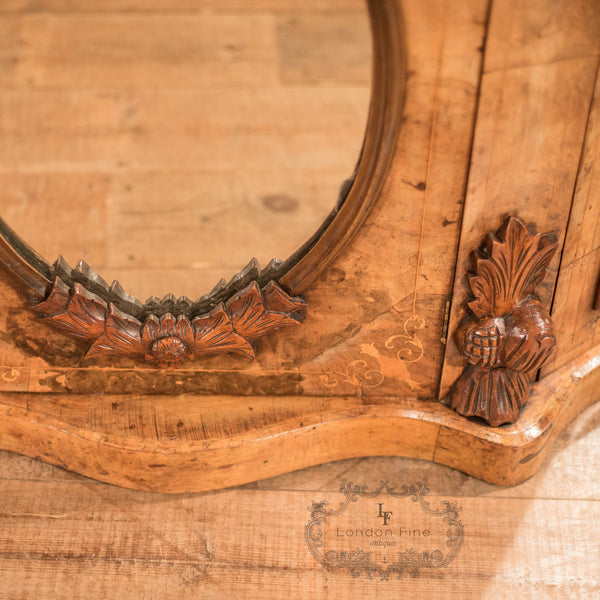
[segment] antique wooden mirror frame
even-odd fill
[[[397,6],[392,2],[369,2],[369,8],[373,37],[373,56],[372,95],[363,145],[355,171],[341,186],[337,203],[322,225],[303,246],[285,261],[274,259],[262,271],[255,258],[228,282],[222,281],[210,292],[195,301],[169,294],[163,298],[154,297],[145,303],[132,296],[116,281],[110,286],[82,260],[74,269],[60,257],[51,265],[31,247],[0,217],[0,262],[24,287],[40,317],[79,338],[98,340],[101,327],[97,320],[108,319],[107,315],[84,315],[72,304],[70,322],[52,318],[58,311],[59,295],[72,295],[77,284],[85,289],[83,302],[95,301],[86,294],[90,292],[107,306],[92,306],[91,311],[108,311],[110,304],[125,314],[143,320],[150,311],[159,318],[170,312],[176,318],[185,313],[190,319],[210,312],[255,281],[257,289],[265,289],[270,283],[271,303],[291,302],[290,306],[282,309],[286,319],[289,314],[298,323],[303,317],[304,307],[301,302],[294,303],[278,284],[298,295],[310,287],[362,225],[378,197],[393,156],[401,118],[404,95],[404,62],[403,39]],[[106,349],[110,342],[99,340],[86,357],[134,354],[128,347]],[[255,331],[256,337],[289,323],[272,318]],[[222,344],[223,352],[254,353],[242,340],[237,346]],[[179,363],[169,358],[153,361],[168,366]],[[191,308],[182,306],[182,301],[192,303]],[[267,298],[259,298],[257,302],[266,303]],[[152,358],[147,351],[146,358],[152,362]]]
[[[521,192],[501,198],[481,193],[480,173],[488,169],[486,105],[493,103],[493,75],[486,75],[482,55],[490,21],[486,2],[472,1],[449,15],[443,7],[415,1],[369,0],[374,55],[372,94],[365,139],[355,173],[341,188],[338,204],[318,232],[294,255],[261,271],[253,262],[232,280],[193,302],[171,296],[141,304],[117,284],[109,286],[83,262],[74,269],[59,260],[51,266],[0,219],[0,409],[0,448],[29,455],[103,481],[137,489],[171,492],[199,491],[241,484],[322,462],[357,456],[394,455],[433,460],[495,483],[514,484],[537,471],[561,429],[596,398],[600,357],[594,345],[557,363],[555,346],[562,330],[555,289],[568,240],[577,235],[566,202],[561,212],[536,199],[536,182],[523,179]],[[491,57],[502,54],[500,41],[487,39]]]

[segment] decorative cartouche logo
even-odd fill
[[[336,508],[330,508],[328,501],[313,502],[309,510],[311,518],[306,526],[305,535],[308,548],[319,564],[331,571],[346,571],[357,577],[362,574],[388,579],[392,576],[401,577],[404,573],[416,578],[428,570],[439,569],[449,566],[461,549],[464,537],[463,525],[459,518],[460,507],[455,503],[443,500],[436,509],[424,498],[430,492],[426,482],[392,487],[387,481],[381,481],[377,488],[371,490],[365,485],[357,485],[343,480],[340,490],[343,497]]]
[[[378,517],[383,519],[383,526],[387,525],[390,520],[393,513],[390,511],[384,511],[383,508],[383,503],[378,503],[379,508],[379,512]]]

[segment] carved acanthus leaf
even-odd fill
[[[287,294],[273,281],[270,281],[262,291],[265,307],[270,311],[292,314],[294,313],[303,314],[306,309],[306,303],[302,300],[298,298],[292,298]]]
[[[34,308],[38,313],[49,316],[64,312],[67,308],[70,297],[70,289],[59,277],[55,277],[54,284],[47,298],[43,301],[37,304]]]
[[[53,325],[77,337],[90,340],[98,337],[103,331],[107,306],[105,302],[87,290],[80,283],[75,283],[66,305],[62,312],[43,317]],[[51,294],[45,302],[37,305],[36,310],[54,310],[64,298],[64,286],[55,295]]]
[[[270,311],[265,308],[260,291],[257,284],[254,282],[227,302],[227,309],[231,316],[234,331],[244,337],[253,339],[263,335],[268,331],[277,327],[289,325],[298,325],[300,319],[286,313]]]
[[[233,325],[231,319],[225,310],[223,304],[221,304],[208,314],[203,316],[197,317],[193,320],[193,326],[195,334],[195,340],[194,347],[197,353],[207,353],[217,351],[227,351],[240,353],[254,359],[254,351],[251,344],[243,337],[233,331]]]
[[[120,356],[143,357],[148,361],[167,367],[208,353],[231,352],[255,358],[251,341],[281,326],[298,324],[304,318],[305,302],[287,295],[275,281],[269,281],[262,290],[256,280],[246,283],[252,277],[259,277],[261,274],[255,259],[227,284],[219,285],[209,294],[194,302],[185,297],[177,298],[169,293],[162,300],[152,297],[143,305],[133,297],[128,295],[116,281],[110,287],[89,266],[81,261],[74,270],[60,257],[54,265],[56,277],[46,299],[33,308],[42,320],[62,330],[92,342],[86,357]],[[228,290],[233,294],[223,302],[215,304],[217,298],[224,296]]]
[[[99,357],[107,355],[128,356],[138,356],[144,354],[144,348],[141,338],[141,331],[142,325],[140,321],[130,315],[125,314],[115,306],[111,304],[109,308],[103,333],[94,342],[86,355],[87,358]]]
[[[475,273],[468,278],[475,299],[468,303],[469,308],[479,317],[488,316],[501,316],[510,312],[512,308],[527,299],[543,279],[547,268],[557,247],[557,242],[549,235],[529,235],[526,226],[517,218],[509,218],[497,233],[489,235],[483,248],[475,251]]]

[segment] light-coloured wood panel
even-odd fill
[[[305,168],[262,171],[223,172],[220,177],[212,173],[140,172],[72,172],[13,174],[0,174],[0,181],[4,190],[2,216],[28,242],[51,263],[61,254],[72,266],[82,258],[108,281],[120,280],[129,292],[143,300],[152,295],[176,294],[197,297],[208,291],[222,278],[228,279],[254,256],[265,266],[273,258],[284,258],[292,254],[325,218],[331,210],[339,188],[335,171]],[[166,243],[156,244],[151,241],[163,236]]]
[[[332,300],[313,305],[316,315],[325,315],[333,307],[346,326],[342,344],[339,335],[334,338],[336,349],[313,357],[311,346],[306,349],[310,367],[339,375],[318,384],[322,391],[329,384],[334,392],[343,383],[365,395],[392,394],[426,397],[435,396],[443,348],[441,337],[445,296],[449,294],[462,209],[461,199],[466,180],[479,76],[481,54],[478,50],[484,35],[486,4],[482,2],[467,2],[451,6],[443,1],[429,4],[407,2],[402,5],[407,23],[406,42],[409,71],[403,122],[396,154],[382,195],[363,228],[353,239],[352,244],[307,295],[309,299],[332,296]],[[330,335],[337,321],[323,318],[318,323],[320,335]],[[366,362],[366,368],[356,369],[357,361]],[[406,347],[410,348],[408,356],[398,351]]]
[[[432,398],[435,392],[442,351],[441,329],[459,231],[460,199],[465,183],[472,134],[487,2],[474,0],[453,8],[446,2],[403,4],[403,15],[391,10],[391,30],[397,32],[404,21],[410,71],[407,82],[404,122],[391,172],[383,193],[352,249],[340,255],[316,285],[306,292],[309,309],[304,324],[281,339],[273,338],[262,343],[255,364],[238,357],[212,358],[191,367],[201,369],[186,378],[187,391],[212,393],[233,379],[236,392],[243,384],[245,393],[406,395]],[[265,195],[252,188],[279,158],[279,174],[290,174],[312,199],[314,188],[325,193],[351,172],[334,178],[332,172],[342,166],[341,147],[346,155],[359,149],[351,143],[350,130],[358,131],[359,106],[365,107],[370,95],[364,86],[315,85],[310,71],[304,84],[252,89],[252,108],[240,93],[226,100],[224,88],[135,91],[119,90],[18,89],[4,92],[6,117],[1,154],[8,175],[18,169],[37,176],[53,173],[115,173],[109,197],[111,209],[122,216],[145,198],[158,208],[170,181],[193,172],[190,183],[177,184],[195,216],[190,190],[210,166],[227,179],[233,158],[242,158],[240,173],[246,193],[245,201],[253,206],[264,204]],[[4,325],[8,334],[20,342],[5,364],[29,372],[32,391],[81,391],[87,382],[81,367],[73,364],[77,343],[68,348],[68,358],[54,352],[65,336],[45,329],[43,344],[26,332],[35,323],[23,307]],[[165,272],[163,259],[177,252],[151,239],[147,255],[124,243],[125,261],[110,253],[108,271],[142,279],[150,255],[158,262],[146,274],[146,279]],[[112,375],[102,381],[112,389],[135,379],[139,391],[167,392],[173,382],[157,371],[133,369],[119,379]],[[373,387],[348,372],[349,365],[365,358],[374,364],[382,385]],[[194,232],[189,219],[168,239],[186,243],[185,256],[201,263],[188,244]],[[214,117],[205,128],[192,118],[208,105],[226,106],[226,117]],[[141,240],[150,228],[123,227],[112,221],[111,230]],[[295,113],[284,115],[279,99],[291,91]],[[307,16],[293,28],[298,39],[317,20]],[[188,292],[197,275],[193,268],[185,288],[173,292],[195,296],[207,291]],[[297,39],[291,39],[285,57],[290,61],[298,51]],[[61,135],[39,136],[56,120]],[[239,132],[257,131],[259,142],[250,144]],[[414,349],[410,361],[397,345],[406,343]],[[133,181],[131,193],[117,186],[129,177]],[[139,296],[157,293],[141,281]],[[275,194],[281,194],[285,183],[277,176]],[[383,256],[380,240],[393,240]],[[285,191],[304,207],[303,200],[291,193],[294,183]],[[399,123],[401,116],[394,112],[386,123]],[[2,302],[14,306],[14,296],[9,292]],[[121,280],[129,292],[138,283]],[[325,40],[321,29],[310,40]],[[270,218],[268,237],[278,224]],[[177,264],[177,281],[186,277]],[[286,144],[283,154],[277,146],[284,139]],[[225,150],[225,141],[233,142],[233,149]],[[386,80],[379,92],[386,98]],[[222,372],[232,373],[226,378],[215,379]],[[269,119],[281,119],[275,129]],[[292,232],[282,227],[277,236]],[[388,35],[379,22],[380,35]]]
[[[356,83],[366,83],[370,65],[364,62],[370,58],[362,49],[370,45],[371,34],[364,13],[358,12],[354,14],[343,11],[326,14],[318,13],[312,14],[292,13],[288,16],[278,18],[276,27],[281,59],[281,81],[287,84],[318,82],[322,85],[337,85],[341,82]],[[334,53],[331,51],[332,37],[336,40]]]
[[[585,598],[597,596],[599,489],[589,465],[599,461],[598,406],[592,407],[563,432],[544,467],[526,483],[507,489],[483,483],[448,468],[422,461],[397,458],[355,459],[326,464],[243,487],[219,492],[170,496],[125,490],[89,480],[22,456],[0,452],[0,592],[10,597],[42,596],[49,599],[80,596],[134,598],[224,598],[241,596],[252,598],[327,598],[388,597],[406,594],[418,599],[457,597],[480,600],[495,599]],[[459,503],[466,541],[453,564],[435,574],[384,581],[324,571],[312,558],[303,539],[311,502],[328,499],[333,507],[341,498],[337,491],[343,479],[375,487],[381,479],[400,484],[418,481],[428,478],[432,507],[444,500]]]
[[[194,12],[228,12],[232,11],[239,14],[250,13],[258,11],[296,12],[300,11],[313,12],[326,12],[342,10],[364,10],[366,0],[284,0],[253,0],[249,2],[245,0],[203,0],[201,4],[196,0],[4,0],[0,9],[0,13],[21,12],[62,12],[66,13],[91,12],[175,12],[179,11]]]
[[[286,258],[311,236],[334,206],[341,182],[350,174],[358,152],[369,91],[361,88],[316,90],[302,87],[289,93],[266,89],[233,101],[227,92],[175,92],[119,94],[49,92],[45,93],[8,93],[4,97],[3,180],[7,191],[3,216],[31,245],[51,262],[61,253],[73,264],[82,257],[107,279],[117,278],[124,267],[151,269],[120,280],[130,293],[144,297],[172,292],[196,297],[208,292],[221,277],[230,278],[255,255],[264,267],[271,258]],[[152,269],[191,267],[191,278],[179,289],[176,279],[158,282],[155,292],[152,286]],[[220,112],[206,123],[205,106],[227,106],[227,118]],[[155,244],[156,234],[164,235],[165,243]],[[44,135],[50,121],[52,134]]]
[[[490,72],[563,61],[590,56],[597,56],[600,48],[600,14],[595,0],[586,0],[551,2],[544,0],[505,0],[502,4],[492,5],[490,28],[491,37],[486,48],[484,70]]]
[[[67,15],[32,15],[1,18],[2,28],[18,33],[18,45],[4,46],[0,83],[4,86],[21,87],[25,86],[74,88],[203,87],[214,85],[239,86],[245,84],[272,84],[277,78],[278,61],[275,19],[269,14],[247,15],[243,19],[236,15],[182,16],[106,15],[96,14],[91,16]]]
[[[278,16],[266,11],[220,13],[205,6],[201,14],[178,14],[176,8],[147,15],[130,12],[122,3],[118,11],[76,14],[77,5],[61,14],[23,14],[0,18],[2,67],[0,79],[11,88],[0,100],[3,128],[0,166],[7,191],[4,219],[50,262],[62,253],[72,265],[82,257],[108,281],[119,278],[129,292],[142,298],[171,292],[196,298],[211,289],[222,278],[229,279],[255,255],[264,267],[271,258],[287,258],[314,233],[334,206],[341,183],[352,171],[360,150],[369,102],[370,36],[366,4],[325,15],[325,25],[301,9]],[[87,180],[96,191],[87,194],[83,182]],[[156,244],[156,236],[164,236],[165,243]]]
[[[471,265],[470,253],[480,245],[486,235],[498,229],[507,215],[512,214],[535,226],[540,233],[555,232],[562,247],[587,125],[589,109],[598,66],[598,42],[596,18],[590,19],[586,3],[571,3],[568,19],[561,19],[566,5],[546,2],[524,3],[514,1],[514,8],[522,15],[520,19],[508,19],[507,15],[514,13],[503,3],[494,5],[491,16],[479,102],[478,113],[452,301],[450,332],[455,330],[464,313],[461,305],[469,293],[465,276]],[[463,358],[453,340],[449,338],[439,396],[444,396],[463,368]],[[556,254],[546,280],[539,290],[544,305],[550,307],[560,256]],[[550,23],[555,30],[553,36],[532,42],[531,30],[536,27],[542,30]]]
[[[592,308],[598,283],[600,259],[600,249],[599,249],[570,264],[561,266],[555,299],[552,312],[557,340],[557,350],[553,360],[543,368],[542,374],[546,375],[588,349],[593,343],[598,330],[598,312]],[[576,295],[573,290],[578,290]]]
[[[337,195],[339,183],[335,181],[335,169],[293,169],[226,172],[219,179],[212,174],[197,174],[149,173],[115,177],[111,202],[108,240],[109,258],[97,267],[106,277],[128,283],[129,292],[144,298],[169,293],[196,297],[209,290],[222,278],[228,279],[253,256],[265,267],[272,258],[287,258],[301,245],[327,216]],[[179,270],[188,269],[188,281],[178,282],[168,276],[168,268]],[[157,245],[147,242],[159,236],[166,230],[174,232],[171,243]],[[156,281],[156,270],[165,272],[167,281]],[[176,202],[166,203],[166,198],[176,198]]]
[[[597,165],[600,157],[600,105],[598,101],[600,94],[600,80],[598,80],[590,113],[584,148],[573,201],[552,311],[557,337],[557,351],[553,361],[544,367],[543,374],[551,372],[577,355],[591,347],[600,330],[600,312],[593,308],[595,295],[600,279],[600,179]]]
[[[330,85],[369,84],[370,57],[369,50],[371,43],[368,17],[364,5],[361,10],[312,15],[301,12],[277,15],[266,11],[246,14],[192,14],[160,13],[156,15],[118,13],[81,15],[71,13],[13,16],[0,17],[0,30],[4,34],[0,48],[0,80],[5,87],[98,88],[179,88],[234,87],[305,83],[309,82]]]
[[[236,168],[247,171],[279,168],[338,169],[337,184],[351,173],[360,148],[369,95],[365,88],[337,88],[251,89],[241,94],[218,89],[201,91],[161,91],[105,92],[91,91],[3,92],[0,99],[3,122],[0,159],[3,171],[20,172],[154,170],[184,172],[212,172],[217,174]]]
[[[256,255],[264,267],[271,258],[287,258],[315,232],[336,203],[340,184],[351,174],[360,151],[369,103],[371,45],[367,7],[363,1],[318,7],[275,2],[252,5],[230,3],[196,4],[42,2],[4,3],[0,26],[0,78],[4,91],[0,103],[3,123],[0,162],[8,198],[2,217],[51,263],[61,253],[72,264],[83,258],[108,281],[118,277],[129,292],[142,298],[171,292],[196,298],[211,289],[221,277],[228,279]],[[96,188],[86,195],[83,180]],[[324,17],[324,23],[314,17],[316,8]],[[164,236],[165,243],[156,244],[156,236]],[[52,191],[61,188],[62,200]]]
[[[7,222],[15,225],[23,238],[51,261],[61,254],[71,261],[86,260],[102,264],[107,262],[110,242],[109,227],[111,180],[109,176],[102,174],[68,173],[33,175],[2,173],[0,177],[0,185],[2,189],[2,216]]]
[[[3,555],[3,588],[10,581],[18,595],[28,595],[37,589],[44,589],[46,598],[60,597],[63,589],[102,595],[115,594],[121,581],[120,598],[159,598],[166,593],[175,598],[194,598],[201,591],[204,597],[293,598],[319,597],[340,598],[407,593],[416,598],[431,598],[432,592],[469,598],[511,598],[517,591],[522,598],[556,598],[554,591],[559,587],[575,598],[599,591],[593,575],[599,551],[593,542],[597,531],[598,502],[571,503],[563,501],[449,497],[460,501],[468,544],[451,567],[433,576],[385,581],[322,571],[304,545],[303,525],[307,518],[306,505],[322,496],[335,503],[339,495],[329,492],[274,492],[265,502],[263,493],[245,490],[200,499],[184,498],[165,503],[149,496],[133,502],[130,507],[115,503],[112,493],[98,490],[73,485],[39,484],[39,492],[12,517],[14,541]],[[23,486],[15,483],[6,490],[5,508],[12,507]],[[60,519],[63,534],[56,537],[53,517]],[[218,527],[209,521],[215,513],[220,515]],[[65,500],[58,504],[51,502],[63,492]],[[86,513],[99,515],[90,522],[85,517]],[[430,499],[436,505],[444,496]],[[108,520],[112,522],[112,532],[107,531]],[[21,580],[16,580],[15,565]],[[95,533],[104,525],[103,534]]]
[[[212,274],[172,292],[200,297],[222,277],[228,279],[256,255],[264,266],[272,258],[285,259],[310,237],[333,208],[342,182],[351,172],[359,151],[369,93],[365,88],[331,88],[324,90],[297,88],[284,93],[281,89],[253,91],[236,99],[224,91],[135,93],[7,92],[2,99],[3,129],[0,165],[6,194],[4,218],[37,250],[50,261],[62,253],[73,263],[83,257],[108,280],[116,276],[109,269],[127,266],[152,268],[192,266],[202,262],[213,267]],[[133,294],[147,295],[166,293],[171,286],[168,281],[151,294],[151,271],[120,281]],[[165,245],[154,242],[158,228],[165,237]],[[219,107],[206,121],[206,106]],[[41,228],[42,216],[51,212],[50,220]],[[214,260],[218,263],[218,277],[214,281]],[[220,209],[208,216],[209,205]],[[157,210],[164,210],[164,219],[157,218]]]

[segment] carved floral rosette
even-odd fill
[[[257,263],[253,261],[227,284],[224,280],[210,293],[194,302],[185,297],[177,298],[170,294],[161,299],[152,296],[144,305],[126,293],[116,281],[110,287],[82,261],[73,271],[60,257],[53,267],[55,274],[54,282],[45,299],[33,307],[41,320],[91,344],[85,358],[116,356],[139,358],[162,367],[174,366],[201,356],[216,353],[238,353],[254,359],[253,340],[280,327],[297,325],[302,321],[305,309],[304,300],[290,297],[273,279],[261,287],[258,282],[260,274]]]
[[[474,272],[467,276],[474,297],[467,302],[468,312],[461,322],[455,334],[457,344],[469,363],[451,390],[449,397],[450,406],[462,415],[481,417],[493,426],[515,422],[529,395],[530,375],[539,369],[552,355],[556,342],[550,317],[534,292],[544,278],[548,266],[557,247],[557,243],[551,235],[529,234],[525,225],[517,218],[509,217],[495,235],[489,234],[482,248],[474,252]]]

